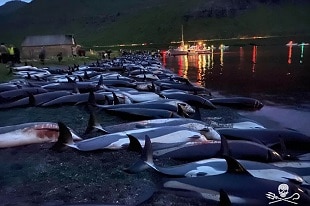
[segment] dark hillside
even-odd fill
[[[26,4],[27,6],[27,3],[22,1],[12,1],[8,2],[2,6],[0,6],[0,16],[3,16],[8,15],[25,6]]]
[[[1,28],[6,28],[0,35],[1,41],[16,43],[18,46],[25,36],[29,35],[52,34],[73,34],[79,43],[87,46],[132,43],[167,43],[180,40],[181,36],[181,25],[184,25],[184,34],[185,40],[224,38],[259,35],[289,35],[310,34],[309,24],[310,20],[310,2],[305,0],[208,0],[143,0],[104,0],[65,0],[35,0],[10,15],[6,16],[0,23]]]

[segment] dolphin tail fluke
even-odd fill
[[[95,129],[96,129],[104,133],[104,134],[108,134],[110,132],[108,132],[104,129],[103,129],[98,120],[93,112],[90,112],[90,115],[87,127],[84,133],[84,134],[88,134],[94,130]]]
[[[125,169],[124,170],[129,173],[137,173],[142,171],[151,167],[152,168],[156,170],[155,166],[154,168],[153,157],[153,153],[151,143],[149,136],[146,135],[145,138],[145,144],[140,157],[133,165]],[[130,139],[135,138],[131,135],[127,135]],[[139,142],[138,139],[137,142]]]
[[[59,136],[57,142],[50,148],[53,150],[60,151],[67,145],[74,145],[73,138],[71,133],[69,129],[64,123],[60,122],[58,122],[59,132]]]

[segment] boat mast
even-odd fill
[[[182,34],[181,39],[181,46],[184,47],[184,37],[183,30],[183,26],[182,24],[181,30]]]

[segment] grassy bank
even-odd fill
[[[8,69],[7,65],[3,64],[0,64],[0,83],[9,81],[9,80],[13,78],[13,75],[11,74],[9,74],[9,67]]]
[[[99,59],[101,59],[101,57],[98,52],[95,51],[91,52],[87,51],[85,57],[65,57],[59,62],[57,58],[58,57],[53,57],[46,59],[44,65],[38,60],[40,59],[21,59],[21,64],[16,65],[25,65],[25,62],[26,63],[35,67],[39,68],[53,66],[65,67],[66,66],[73,66],[74,64],[79,65],[89,64],[93,62],[95,62]],[[9,74],[10,68],[8,64],[0,64],[0,83],[6,82],[14,78],[13,74]],[[112,51],[111,58],[113,58],[119,55],[120,54],[116,51]]]

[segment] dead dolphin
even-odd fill
[[[207,201],[212,201],[220,202],[220,191],[224,190],[228,196],[229,201],[233,205],[256,205],[258,206],[276,203],[287,205],[295,204],[296,205],[308,205],[310,201],[310,196],[301,186],[289,181],[281,181],[259,178],[252,175],[244,166],[234,159],[226,156],[227,168],[226,172],[216,175],[186,178],[168,178],[163,180],[159,185],[164,189],[177,194],[180,193],[183,195],[191,195],[191,197],[201,198]]]
[[[150,138],[146,135],[145,139],[145,143],[140,159],[133,164],[128,168],[124,170],[131,173],[136,173],[148,168],[151,168],[160,173],[165,175],[178,177],[181,176],[187,177],[208,176],[222,174],[226,172],[228,165],[227,161],[232,161],[231,158],[226,159],[220,158],[214,158],[206,159],[198,161],[191,162],[184,164],[167,167],[159,166],[154,163],[153,158],[153,153],[152,146]],[[300,184],[309,185],[301,177],[296,174],[292,172],[288,172],[278,167],[274,166],[270,164],[253,161],[243,160],[237,160],[251,175],[258,178],[281,181],[282,182],[287,182],[291,181]]]
[[[206,131],[206,130],[197,131],[188,129],[188,128],[176,126],[167,126],[152,128],[147,128],[130,130],[122,132],[107,134],[83,140],[84,141],[74,142],[68,129],[63,123],[59,122],[60,133],[57,142],[54,146],[54,148],[63,147],[64,145],[83,151],[90,151],[104,149],[108,149],[113,150],[122,149],[129,146],[129,138],[126,136],[129,134],[133,135],[139,140],[141,145],[145,145],[144,144],[145,135],[147,134],[151,137],[153,142],[160,143],[168,145],[173,145],[182,143],[190,141],[200,142],[209,141],[209,139],[215,139],[219,138],[218,134],[210,132],[210,130]]]
[[[256,99],[247,97],[228,97],[224,98],[212,98],[208,100],[215,105],[219,105],[236,108],[243,109],[248,109],[257,110],[261,109],[264,105],[262,102]]]
[[[59,128],[57,123],[49,122],[30,122],[32,123],[27,123],[15,125],[0,127],[0,148],[4,148],[31,144],[38,143],[43,143],[56,142],[58,138],[59,134]],[[69,129],[70,134],[74,140],[81,140],[81,138],[76,135],[73,130]]]

